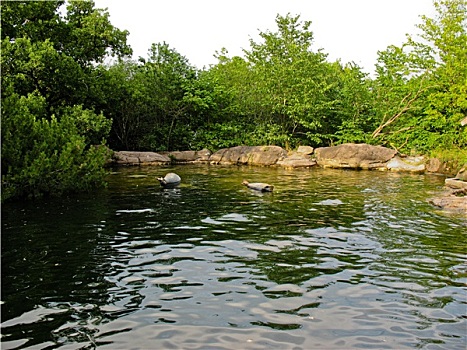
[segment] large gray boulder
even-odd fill
[[[287,151],[277,146],[239,146],[235,147],[221,149],[211,155],[208,161],[212,164],[236,164],[269,166],[276,164],[278,160],[287,156]]]
[[[397,152],[391,149],[379,146],[374,146],[366,144],[355,144],[349,143],[336,146],[319,148],[315,149],[315,154],[318,165],[323,167],[334,168],[370,169],[386,170],[387,163],[395,156]]]

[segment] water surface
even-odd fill
[[[203,166],[121,168],[110,175],[108,189],[89,195],[2,205],[2,349],[183,349],[345,349],[354,348],[377,349],[413,348],[432,349],[466,349],[467,311],[466,216],[448,215],[427,204],[427,199],[443,187],[443,177],[375,172],[315,169],[289,170],[278,168]],[[154,178],[173,170],[182,176],[182,186],[172,190],[162,190]],[[271,183],[276,187],[273,193],[254,192],[241,185],[242,179]]]

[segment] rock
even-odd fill
[[[447,210],[453,211],[457,211],[461,213],[465,213],[467,216],[467,189],[459,189],[457,190],[449,190],[438,196],[429,200],[428,202],[440,208]]]
[[[467,170],[464,166],[464,168],[460,169],[455,178],[449,178],[445,179],[445,185],[450,188],[457,189],[463,189],[467,190]]]
[[[460,169],[455,178],[459,180],[466,181],[467,181],[467,169],[466,167],[462,167],[464,168]]]
[[[217,151],[210,156],[209,161],[212,164],[239,164],[258,165],[267,166],[276,164],[278,160],[287,156],[287,152],[280,147],[276,146],[236,146],[238,147],[226,148]]]
[[[241,183],[251,189],[262,192],[272,192],[274,188],[274,186],[269,184],[263,183],[249,183],[249,182],[245,180]]]
[[[450,188],[457,189],[467,189],[467,182],[456,178],[449,178],[445,179],[445,185]]]
[[[455,176],[458,168],[457,164],[454,163],[456,162],[445,162],[437,158],[430,158],[427,164],[426,165],[426,172],[430,173],[447,175],[450,176]]]
[[[170,164],[171,162],[170,158],[164,155],[158,153],[152,152],[145,152],[123,151],[118,151],[113,153],[113,160],[115,164],[120,165],[157,165]]]
[[[164,152],[163,154],[167,156],[175,163],[197,163],[208,162],[211,153],[208,149],[204,149],[199,151],[182,151]]]
[[[442,165],[442,162],[437,158],[430,158],[427,164],[426,165],[426,171],[432,173],[442,173],[441,169]]]
[[[277,161],[276,165],[289,168],[307,167],[311,167],[316,165],[318,163],[314,160],[313,159],[312,160],[310,155],[304,153],[300,153],[297,151],[298,152],[293,152],[289,153],[286,157]]]
[[[315,149],[315,153],[317,162],[321,167],[340,168],[367,169],[373,169],[386,170],[386,163],[395,156],[397,152],[391,149],[379,146],[374,146],[366,144],[353,144],[349,143],[336,146],[319,148]]]
[[[309,146],[299,146],[296,152],[300,154],[309,155],[311,155],[313,153],[314,149],[313,147]]]
[[[181,180],[180,176],[175,173],[167,173],[164,177],[160,177],[156,179],[160,182],[160,183],[162,187],[167,188],[172,188],[176,187],[180,184]]]
[[[424,157],[408,157],[402,158],[397,155],[389,161],[386,166],[389,170],[399,172],[423,173],[425,170]]]

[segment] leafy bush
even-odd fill
[[[26,98],[13,93],[2,100],[2,128],[1,132],[2,146],[2,200],[14,197],[34,197],[44,195],[56,195],[68,192],[88,190],[103,185],[106,173],[104,166],[110,155],[107,148],[94,146],[89,143],[89,134],[91,127],[95,131],[94,135],[106,136],[110,127],[109,121],[101,115],[96,115],[79,107],[70,108],[58,119],[53,115],[49,118],[44,118],[46,105],[45,99],[37,94],[29,94]]]

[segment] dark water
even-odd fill
[[[443,214],[427,203],[427,199],[442,188],[444,179],[440,177],[361,171],[346,171],[315,169],[298,170],[240,167],[181,166],[169,168],[141,168],[121,169],[109,177],[109,189],[87,196],[2,205],[2,267],[2,349],[93,349],[345,349],[354,348],[377,349],[467,349],[467,216]],[[161,190],[154,178],[170,170],[180,174],[184,183],[176,190]],[[276,185],[273,193],[259,194],[239,185],[243,179],[266,182]]]

